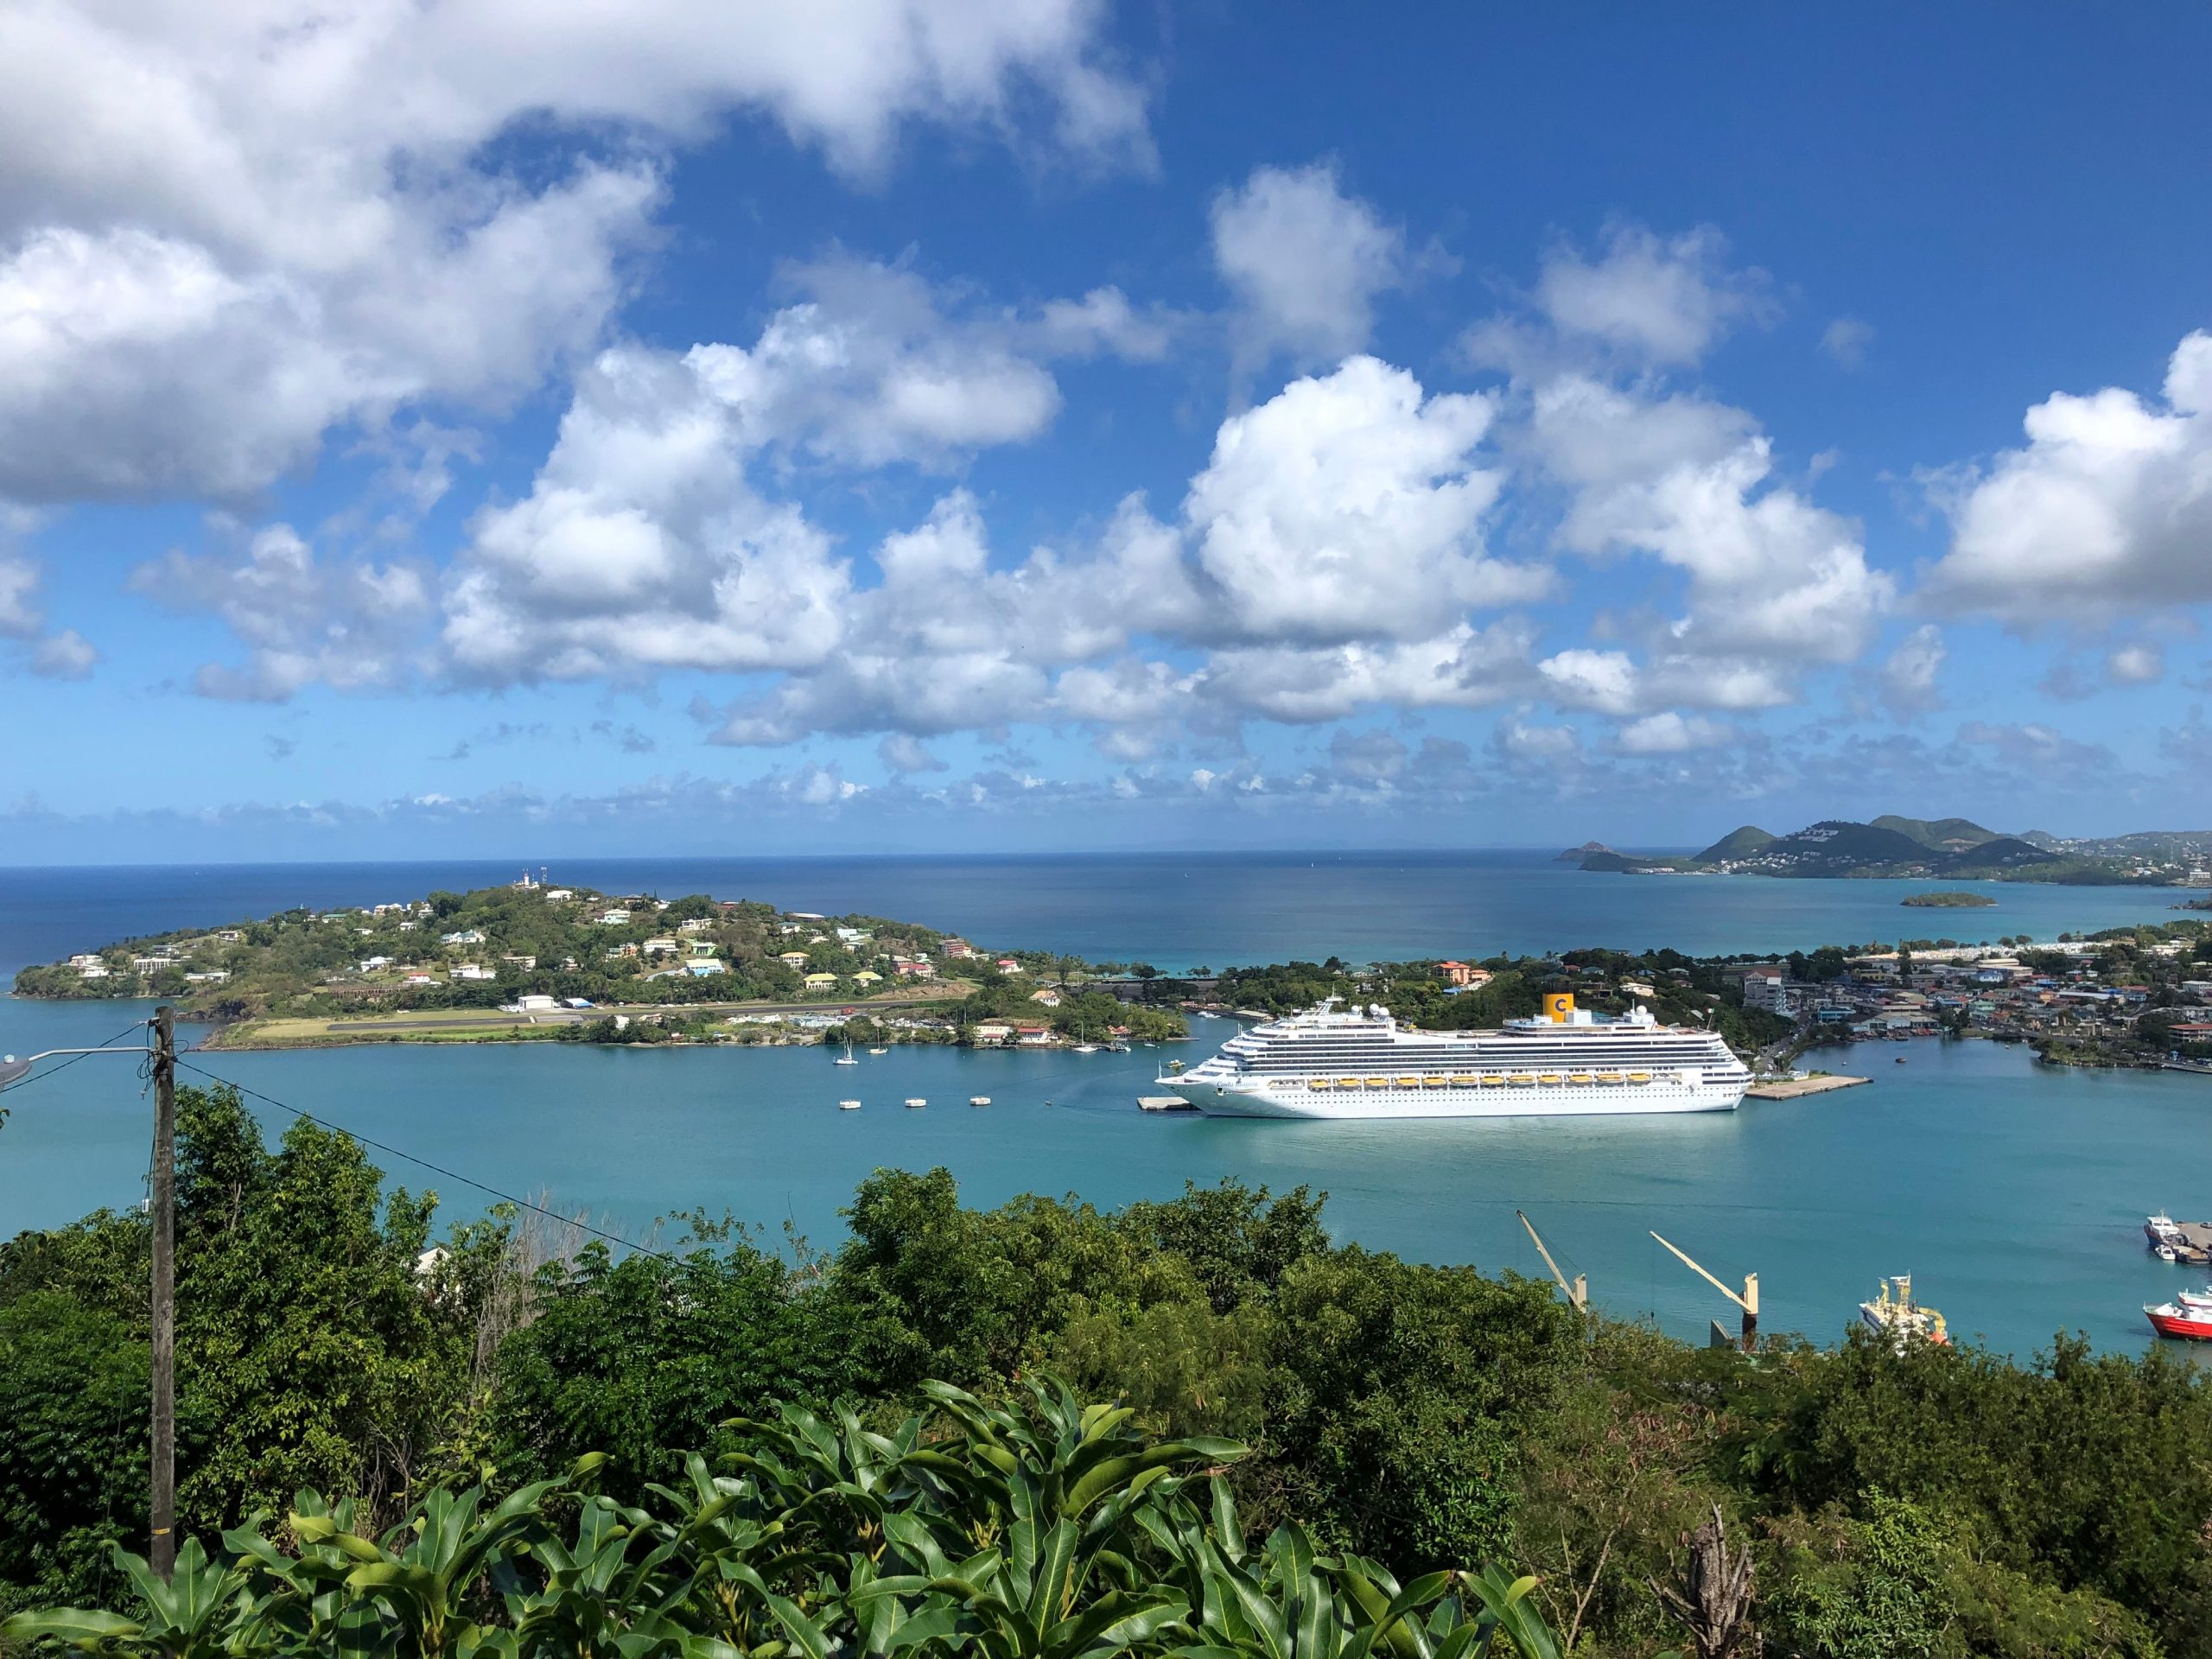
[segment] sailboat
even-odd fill
[[[853,1065],[860,1063],[853,1053],[851,1043],[848,1042],[845,1046],[845,1052],[842,1057],[832,1063],[840,1065]]]

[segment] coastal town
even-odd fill
[[[2047,1063],[2152,1066],[2212,1072],[2212,944],[2202,925],[2192,921],[2041,944],[1939,945],[1847,955],[1838,951],[1730,965],[1723,976],[1739,983],[1744,1004],[1793,1020],[1806,1045],[1942,1036],[1974,1036],[2031,1045]]]

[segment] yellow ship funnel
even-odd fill
[[[1543,1006],[1546,1017],[1554,1023],[1568,1023],[1575,1006],[1573,995],[1570,993],[1553,993],[1544,995]]]

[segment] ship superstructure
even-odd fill
[[[1385,1009],[1344,1007],[1332,1000],[1304,1012],[1255,1026],[1229,1040],[1217,1053],[1188,1071],[1160,1079],[1161,1085],[1209,1115],[1302,1119],[1356,1119],[1639,1114],[1733,1110],[1742,1100],[1751,1074],[1717,1034],[1706,1030],[1661,1025],[1642,1007],[1623,1018],[1604,1020],[1575,1007],[1571,995],[1547,995],[1544,1015],[1482,1031],[1431,1031],[1401,1026]]]

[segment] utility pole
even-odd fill
[[[151,1230],[150,1362],[151,1372],[150,1538],[147,1559],[164,1581],[172,1576],[175,1560],[175,1098],[176,1055],[173,1008],[162,1005],[149,1022],[154,1039],[150,1046],[54,1048],[22,1057],[0,1053],[0,1091],[22,1081],[38,1061],[59,1055],[130,1057],[149,1060],[156,1096],[156,1123],[149,1200]]]
[[[173,1009],[165,1004],[156,1010],[153,1075],[156,1099],[156,1124],[151,1192],[152,1249],[151,1327],[151,1480],[149,1564],[164,1581],[171,1577],[175,1559],[175,1054]]]

